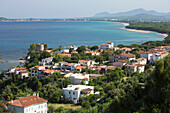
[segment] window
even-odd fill
[[[46,107],[46,104],[43,106]]]
[[[43,108],[43,105],[41,105],[41,108]]]
[[[46,110],[43,112],[46,113]]]
[[[75,95],[75,92],[73,92],[73,95]]]
[[[40,105],[39,104],[38,109],[40,109]]]
[[[43,111],[40,112],[43,113]]]
[[[71,94],[71,92],[68,93]]]

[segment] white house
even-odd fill
[[[83,53],[87,54],[91,54],[92,56],[97,55],[95,56],[100,55],[100,52],[96,51],[95,51],[86,51]]]
[[[113,42],[109,42],[106,44],[102,44],[100,45],[100,49],[109,49],[113,47],[114,47],[114,46]]]
[[[9,109],[13,109],[16,113],[47,113],[47,100],[44,99],[39,97],[39,95],[38,93],[36,97],[36,94],[33,94],[33,96],[30,96],[21,98],[14,100],[9,101],[8,103],[9,103],[8,107]]]
[[[120,49],[117,47],[110,47],[110,49],[115,51]]]
[[[64,50],[60,50],[60,53],[69,53],[69,49],[62,49]]]
[[[135,60],[135,55],[130,53],[124,53],[122,54],[113,56],[109,58],[109,62],[116,62],[122,60],[126,60],[128,62],[132,61],[130,60]]]
[[[146,65],[147,61],[147,59],[145,58],[139,58],[135,60],[136,65],[137,64],[141,64]]]
[[[139,72],[140,73],[144,72],[145,68],[145,65],[139,64],[129,64],[125,66],[125,70],[126,70],[131,73],[135,72]]]
[[[150,62],[155,62],[157,60],[161,59],[165,57],[170,53],[167,52],[157,52],[159,53],[154,53],[150,60]]]
[[[63,94],[65,99],[74,103],[77,103],[79,99],[81,96],[85,96],[90,94],[94,94],[94,86],[79,85],[68,85],[67,87],[62,89]]]
[[[91,60],[79,60],[78,63],[79,64],[82,66],[90,66],[94,64],[95,62]]]
[[[153,55],[153,52],[143,52],[145,53],[140,53],[141,57],[146,58],[148,60],[150,60]]]
[[[29,68],[31,77],[38,76],[39,72],[39,70],[45,70],[45,66],[36,66],[33,68]]]
[[[119,50],[124,52],[133,50],[130,48],[120,48]]]
[[[73,45],[71,46],[64,46],[64,48],[76,50],[79,48]]]
[[[85,82],[83,83],[88,84],[89,78],[89,74],[84,74],[86,73],[80,74],[82,73],[75,73],[77,74],[73,74],[68,77],[72,80],[72,84],[78,84],[82,82],[83,79],[84,81]]]
[[[41,66],[52,65],[52,63],[53,57],[49,57],[49,58],[42,59],[40,63],[39,61],[39,65]]]

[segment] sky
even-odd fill
[[[115,13],[127,11],[139,8],[143,8],[147,10],[155,10],[159,12],[170,12],[170,0],[0,0],[0,17],[13,18],[65,18],[84,17],[90,17],[96,14],[97,13],[103,12],[105,11],[111,13]]]

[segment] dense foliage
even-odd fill
[[[161,23],[157,22],[153,23],[154,22],[130,22],[130,25],[125,27],[127,28],[134,29],[143,30],[156,31],[154,32],[165,33],[170,34],[170,23],[168,22],[159,22]]]

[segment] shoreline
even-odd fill
[[[161,33],[153,31],[143,30],[132,29],[126,28],[126,26],[127,26],[131,25],[129,23],[117,22],[118,23],[122,23],[125,27],[122,28],[120,28],[128,31],[129,31],[143,33],[150,33],[154,34],[152,33],[159,35],[164,36],[162,37],[167,37],[169,35],[167,34]]]

